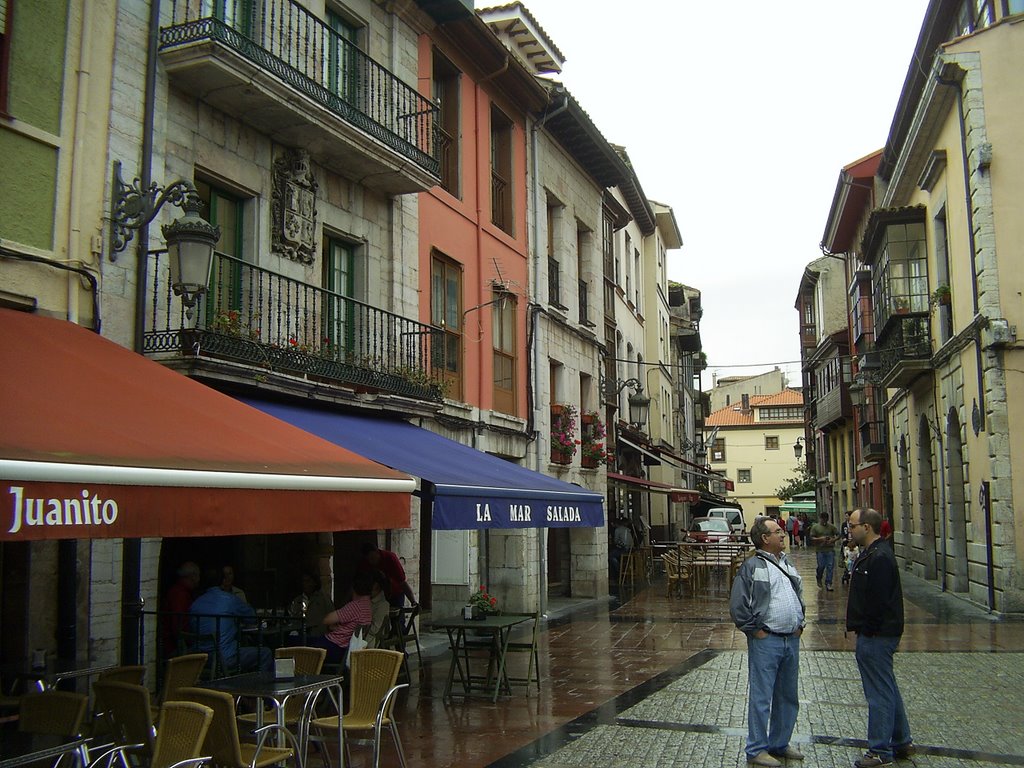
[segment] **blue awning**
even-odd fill
[[[406,422],[321,411],[299,406],[242,398],[244,402],[297,427],[365,457],[428,481],[434,486],[432,528],[438,530],[456,530],[497,528],[506,529],[552,527],[600,527],[604,525],[603,495],[545,475],[467,446]]]

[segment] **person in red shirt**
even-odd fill
[[[369,542],[362,545],[361,550],[363,557],[356,569],[358,574],[372,574],[375,570],[383,573],[388,582],[387,598],[390,604],[395,607],[403,607],[407,598],[411,606],[417,605],[412,589],[408,583],[404,569],[397,555],[387,550],[379,549],[375,543]]]
[[[879,534],[882,539],[890,539],[892,535],[892,526],[887,516],[883,516],[880,528]]]
[[[177,570],[177,580],[167,591],[164,596],[163,610],[171,615],[164,617],[163,626],[163,638],[164,650],[167,655],[173,655],[177,650],[177,641],[179,633],[188,628],[188,619],[187,615],[195,597],[200,580],[200,570],[197,564],[187,560]]]

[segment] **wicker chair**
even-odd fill
[[[97,678],[97,682],[120,682],[141,685],[144,683],[145,671],[145,666],[120,666],[105,671],[98,674]]]
[[[97,738],[104,736],[109,737],[115,745],[132,746],[134,753],[140,754],[146,762],[151,761],[155,748],[155,736],[151,712],[149,690],[143,686],[114,681],[98,680],[93,685],[96,717],[94,725],[94,733]],[[105,752],[97,761],[110,754]]]
[[[295,660],[295,676],[315,675],[321,672],[326,654],[326,649],[298,646],[275,649],[275,659],[291,658]],[[297,725],[303,710],[304,702],[301,698],[293,697],[285,702],[284,723],[287,727]],[[238,716],[238,721],[246,726],[253,726],[259,721],[256,712]],[[271,708],[263,712],[263,722],[274,721],[277,713]]]
[[[208,661],[208,653],[194,653],[175,657],[168,660],[160,696],[160,704],[175,700],[179,689],[195,685]],[[159,705],[155,705],[152,710],[152,715],[155,722],[159,712]]]
[[[61,691],[47,691],[39,693],[29,694],[21,698],[18,726],[20,731],[38,734],[49,734],[68,737],[76,737],[81,735],[88,705],[88,697],[83,694]],[[88,749],[83,746],[79,751],[80,765],[88,765]]]
[[[299,768],[302,764],[294,737],[286,728],[274,724],[264,726],[256,731],[257,741],[254,745],[240,742],[233,698],[228,693],[193,687],[180,689],[178,694],[184,699],[204,705],[213,711],[212,720],[204,742],[203,752],[211,755],[213,763],[219,768],[261,768],[293,758]],[[274,731],[284,734],[292,746],[286,747],[264,746],[267,736]]]
[[[210,760],[209,756],[199,756],[213,716],[211,708],[193,702],[171,701],[161,706],[156,737],[151,746],[151,758],[148,763],[149,768],[196,768]],[[117,745],[95,759],[89,768],[110,768],[116,758],[124,768],[129,768],[131,764],[125,755],[129,752],[134,752],[141,747],[137,744]]]
[[[378,768],[380,761],[381,733],[384,726],[388,727],[394,740],[400,764],[404,768],[406,764],[396,722],[393,717],[393,708],[396,695],[407,684],[395,685],[404,657],[402,652],[380,649],[366,649],[350,653],[350,678],[351,682],[349,710],[341,722],[344,733],[373,731],[373,767]],[[338,727],[338,715],[313,719],[309,725],[310,730],[309,741],[324,741],[323,733],[336,732]],[[328,752],[324,750],[325,760],[329,764]],[[346,751],[350,742],[346,739]]]

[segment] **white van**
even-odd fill
[[[725,519],[729,524],[732,533],[744,533],[746,529],[742,511],[733,507],[720,507],[707,509],[704,516],[721,518]]]

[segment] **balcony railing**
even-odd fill
[[[861,448],[861,458],[865,461],[874,461],[884,458],[887,453],[885,442],[885,425],[883,421],[863,421],[859,425]]]
[[[560,285],[560,262],[556,259],[548,257],[548,299],[549,303],[557,307],[562,307]]]
[[[885,325],[876,344],[880,360],[879,376],[883,386],[888,387],[906,386],[923,371],[930,369],[931,351],[930,319],[927,314],[900,314],[891,316]]]
[[[172,0],[171,23],[160,30],[160,51],[211,41],[219,42],[384,144],[435,176],[439,173],[438,107],[367,55],[294,0]]]
[[[589,303],[588,294],[589,286],[587,281],[579,280],[578,285],[579,309],[579,323],[586,325],[590,325],[589,312]]]
[[[150,354],[172,353],[229,360],[263,369],[322,379],[328,382],[377,390],[425,400],[441,401],[444,393],[444,351],[443,330],[386,311],[326,289],[301,282],[221,253],[215,254],[209,293],[195,307],[195,316],[191,321],[170,288],[165,249],[150,254],[144,351]]]
[[[508,197],[509,193],[509,183],[496,170],[492,170],[491,187],[492,222],[502,230],[509,231],[511,224],[510,206]]]

